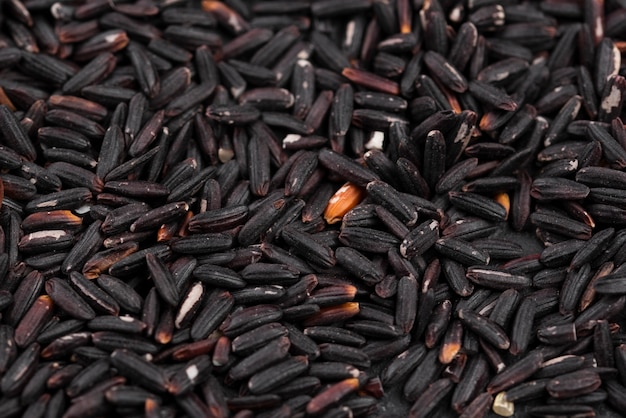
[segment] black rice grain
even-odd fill
[[[623,307],[625,303],[626,148],[623,2],[497,2],[324,1],[66,2],[6,0],[0,7],[0,378],[1,416],[304,416],[441,416],[484,417],[490,408],[501,416],[603,416],[622,409],[626,367]]]

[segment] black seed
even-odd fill
[[[72,289],[67,282],[56,278],[52,278],[46,282],[46,291],[51,297],[57,306],[70,315],[78,319],[89,320],[95,318],[95,313],[94,311],[81,296]]]
[[[153,390],[159,392],[166,392],[168,385],[167,379],[163,371],[156,366],[148,362],[138,355],[125,349],[117,349],[111,353],[110,361],[120,372],[140,385],[149,390]]]
[[[32,343],[19,355],[8,369],[0,381],[0,387],[3,393],[9,396],[14,396],[20,392],[35,372],[38,364],[38,359],[40,352],[40,346],[36,343]]]
[[[119,313],[119,306],[116,301],[96,285],[77,272],[70,272],[70,284],[79,295],[86,300],[89,305],[96,310],[105,313],[116,315]]]
[[[510,345],[510,340],[499,325],[485,317],[472,311],[466,310],[461,310],[457,312],[457,314],[460,320],[470,329],[495,346],[501,349],[508,349]]]
[[[434,381],[425,389],[417,399],[409,411],[409,416],[414,417],[427,417],[449,393],[453,388],[453,382],[447,378]]]
[[[472,294],[474,288],[472,284],[467,280],[463,266],[458,262],[448,259],[442,259],[442,270],[449,286],[453,292],[460,296],[468,296]]]
[[[18,347],[22,348],[34,342],[46,323],[50,320],[52,312],[53,304],[52,299],[48,296],[44,295],[39,297],[25,314],[15,328],[14,340]]]

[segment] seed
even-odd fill
[[[92,341],[95,347],[105,351],[112,351],[118,348],[132,349],[133,353],[144,354],[146,353],[155,354],[158,349],[156,345],[145,339],[137,336],[127,335],[112,331],[100,331],[92,334]]]
[[[342,400],[345,397],[359,388],[359,381],[355,378],[350,378],[341,381],[333,385],[320,393],[310,400],[306,407],[306,413],[314,415],[320,413],[326,410],[331,406]]]
[[[419,225],[410,232],[401,243],[400,249],[400,253],[407,258],[411,258],[417,255],[421,255],[427,250],[434,245],[438,237],[439,225],[437,221],[429,220]]]
[[[36,343],[32,343],[19,355],[8,369],[3,377],[0,381],[0,386],[3,392],[10,396],[17,394],[34,374],[38,365],[38,359],[40,352],[40,346]]]
[[[268,366],[282,359],[287,355],[287,351],[291,345],[289,339],[283,336],[270,342],[239,362],[229,371],[229,377],[234,380],[239,380],[244,379],[262,370]],[[241,335],[236,338],[241,338]]]
[[[35,154],[35,150],[31,142],[29,141],[14,115],[8,107],[4,105],[0,105],[0,125],[3,131],[5,140],[7,141],[10,148],[14,150],[19,154],[23,156],[28,160],[34,160]]]
[[[463,75],[447,61],[445,59],[442,55],[434,51],[429,51],[424,54],[424,62],[430,70],[435,78],[442,84],[448,88],[458,93],[462,93],[467,90],[467,81]]]
[[[545,248],[541,254],[540,261],[544,264],[551,267],[557,267],[566,265],[571,262],[571,260],[576,253],[583,247],[585,242],[581,240],[566,240]]]
[[[304,333],[306,335],[317,341],[327,342],[343,344],[353,346],[362,346],[366,341],[364,337],[355,332],[344,330],[338,327],[324,326],[319,326],[315,327],[311,327],[305,328]]]
[[[256,327],[264,324],[274,322],[282,317],[282,313],[281,309],[273,305],[257,305],[252,307],[244,309],[231,316],[229,321],[224,323],[222,326],[224,333],[228,336],[234,336],[239,335]]]
[[[525,352],[532,337],[532,327],[531,325],[534,319],[536,308],[535,300],[531,298],[526,298],[520,303],[512,325],[511,338],[511,346],[509,350],[512,354],[517,355],[521,354]]]
[[[537,330],[537,337],[543,342],[549,344],[553,342],[556,344],[562,344],[562,342],[572,342],[577,340],[576,328],[574,324],[570,323],[571,324],[558,325],[541,328]]]
[[[492,379],[487,388],[490,393],[497,393],[525,380],[528,376],[532,375],[540,366],[544,355],[539,351],[534,350],[515,363],[510,365]]]
[[[442,270],[447,281],[453,291],[457,294],[464,297],[472,294],[474,287],[467,278],[463,266],[459,263],[449,259],[442,259]]]
[[[186,394],[193,390],[194,386],[198,385],[206,374],[210,373],[211,369],[211,363],[208,356],[199,356],[186,363],[184,367],[182,368],[170,378],[170,383],[168,389],[169,392],[176,396],[181,396]]]
[[[77,293],[63,280],[52,278],[46,282],[46,291],[58,307],[70,315],[78,319],[88,320],[95,318],[95,313],[83,298]]]
[[[409,333],[413,327],[416,318],[417,310],[418,294],[417,283],[415,278],[411,276],[406,276],[401,278],[398,284],[398,288],[395,315],[395,321],[405,334]]]
[[[330,224],[335,223],[340,221],[346,213],[347,213],[363,199],[363,190],[352,183],[345,183],[330,199],[326,207],[324,214],[326,221]]]
[[[554,378],[547,383],[546,389],[550,395],[556,398],[574,397],[589,393],[598,388],[601,383],[601,381],[596,373],[588,371],[583,370],[571,373]]]
[[[426,347],[430,349],[436,346],[439,340],[448,327],[451,313],[452,305],[449,300],[444,300],[443,302],[436,306],[431,316],[431,321],[427,328],[425,337],[426,341]]]
[[[492,409],[496,414],[506,417],[513,416],[515,404],[512,402],[508,401],[507,396],[507,392],[500,392],[494,399]]]
[[[128,377],[135,380],[139,384],[149,390],[154,390],[158,392],[162,392],[167,391],[168,383],[163,371],[156,366],[148,362],[135,353],[125,349],[116,349],[111,355],[111,363],[122,373]]]
[[[177,306],[179,299],[179,295],[173,277],[161,259],[157,258],[154,254],[148,253],[146,256],[146,263],[147,265],[158,292],[165,302],[172,306]]]
[[[78,266],[83,265],[89,257],[95,253],[102,243],[103,238],[100,233],[102,223],[100,220],[93,223],[86,229],[81,237],[70,251],[61,266],[61,271],[66,274],[78,268]]]
[[[530,215],[530,220],[533,225],[548,231],[557,232],[556,228],[554,228],[555,222],[562,222],[558,233],[567,237],[586,240],[590,238],[591,234],[591,227],[581,222],[572,219],[568,217],[558,214],[542,213],[536,212]]]
[[[606,159],[612,163],[615,167],[619,167],[623,166],[625,154],[623,148],[621,148],[616,140],[604,129],[596,124],[590,124],[587,129],[587,135],[593,140],[598,142],[603,148],[603,153]]]
[[[139,387],[120,385],[122,386],[115,386],[109,389],[105,393],[105,397],[107,401],[118,406],[129,406],[144,405],[149,399],[158,400],[159,398],[155,395]]]
[[[291,284],[298,280],[299,271],[288,265],[265,263],[258,263],[251,264],[242,270],[241,275],[244,280],[249,283],[255,283],[262,284],[272,280],[277,284]]]
[[[502,91],[484,82],[476,80],[469,83],[468,86],[469,91],[479,100],[494,107],[507,111],[513,111],[517,109],[518,105],[514,99],[506,94]]]
[[[376,175],[370,171],[360,166],[353,161],[346,157],[333,151],[327,150],[322,150],[319,154],[320,163],[325,167],[338,175],[355,184],[363,187],[369,182],[378,179]]]
[[[487,318],[468,310],[461,310],[457,312],[457,314],[460,320],[470,329],[495,346],[501,349],[508,349],[510,345],[509,339],[499,325],[496,324]]]
[[[101,273],[108,270],[112,265],[138,250],[138,244],[134,242],[127,243],[123,243],[116,247],[96,253],[84,263],[82,274],[91,279],[98,277]]]
[[[334,381],[357,377],[361,374],[358,368],[346,363],[336,362],[328,362],[316,361],[310,365],[309,374],[317,380],[311,382],[319,387],[320,380]]]
[[[505,290],[509,288],[517,289],[525,287],[529,285],[531,281],[527,276],[512,274],[508,272],[492,268],[470,267],[467,272],[467,277],[472,281],[483,286],[492,288]]]
[[[192,324],[191,329],[191,335],[194,340],[200,340],[209,336],[221,323],[229,313],[234,303],[234,300],[231,294],[226,291],[222,292],[214,291],[207,299],[207,301],[202,310],[200,310]]]
[[[345,362],[364,369],[369,368],[371,362],[367,354],[363,350],[354,347],[331,343],[321,343],[319,347],[322,359],[329,361]]]
[[[575,307],[578,303],[581,296],[591,277],[589,265],[586,264],[578,270],[570,270],[566,277],[565,281],[562,288],[559,307],[560,312],[565,313],[574,311]]]
[[[29,382],[24,388],[21,398],[25,401],[30,402],[35,402],[38,397],[42,395],[45,391],[47,379],[62,367],[59,363],[50,363],[38,369]]]
[[[44,343],[44,344],[53,340],[60,335],[78,329],[83,322],[76,320],[71,320],[60,322],[60,319],[57,317],[53,317],[46,325],[44,332],[37,338],[38,342]]]
[[[463,210],[489,220],[493,220],[497,221],[501,220],[505,220],[508,214],[506,208],[500,204],[482,196],[472,193],[467,192],[463,193],[455,192],[448,192],[451,203]]]
[[[78,272],[70,272],[70,284],[77,293],[83,298],[95,309],[104,313],[115,315],[119,314],[119,306],[116,301],[112,298],[95,284],[87,279]]]
[[[290,358],[275,365],[250,377],[248,381],[248,387],[252,393],[256,393],[257,394],[270,391],[275,388],[291,380],[308,368],[308,362],[307,357],[303,356]]]
[[[23,348],[36,341],[37,335],[41,330],[46,322],[50,319],[52,313],[53,305],[52,299],[48,296],[40,296],[22,318],[15,329],[15,341],[19,348]]]
[[[438,351],[434,349],[428,351],[423,359],[411,373],[411,374],[404,384],[403,392],[406,399],[410,401],[416,401],[437,375],[444,369],[444,365],[440,364],[437,359],[438,355]]]
[[[391,248],[395,247],[398,243],[399,240],[393,235],[384,231],[370,228],[360,227],[343,227],[338,238],[343,245],[362,251],[370,251],[378,253],[385,253]],[[379,246],[372,248],[370,245],[371,242],[378,242]]]
[[[304,256],[314,264],[326,268],[332,267],[336,261],[332,250],[328,247],[321,245],[317,242],[309,235],[289,226],[287,226],[282,229],[282,233],[281,235],[284,241],[293,248],[295,252],[303,256]]]
[[[452,381],[449,379],[441,379],[432,383],[420,396],[414,403],[409,412],[409,417],[425,417],[429,415],[431,411],[435,409],[441,400],[446,397],[453,387]]]
[[[462,343],[462,339],[463,329],[460,321],[453,321],[446,332],[444,337],[439,355],[439,361],[443,364],[451,364],[460,351]]]
[[[484,357],[479,355],[472,357],[466,367],[466,371],[461,378],[452,395],[451,405],[455,411],[463,411],[466,407],[486,383],[488,379],[488,365]]]

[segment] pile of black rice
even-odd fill
[[[626,411],[626,228],[626,129],[622,121],[626,80],[621,55],[626,49],[626,0],[455,0],[188,1],[174,0],[6,0],[0,4],[0,175],[3,197],[0,213],[0,417],[293,417],[488,416],[587,417]]]

